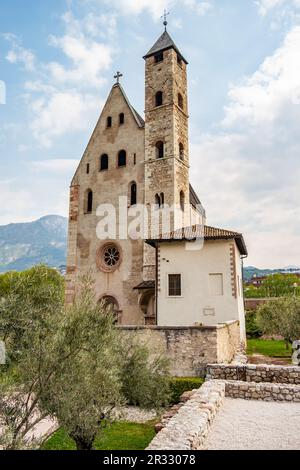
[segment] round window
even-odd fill
[[[99,269],[105,272],[113,272],[118,268],[121,263],[121,252],[119,248],[116,244],[112,243],[108,243],[103,246],[98,250],[97,255],[97,265]]]

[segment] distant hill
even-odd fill
[[[251,266],[249,267],[245,267],[244,270],[244,276],[245,280],[251,280],[254,276],[258,277],[275,274],[280,273],[285,273],[285,274],[289,273],[291,274],[296,273],[300,273],[300,268],[296,266],[289,266],[285,268],[272,269],[261,269]]]
[[[0,272],[6,272],[11,270],[20,271],[27,269],[37,264],[43,263],[53,267],[58,267],[66,264],[67,236],[67,218],[55,215],[50,215],[30,223],[20,223],[0,226]]]

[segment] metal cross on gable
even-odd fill
[[[167,28],[168,23],[167,19],[167,16],[170,15],[170,12],[167,12],[166,8],[164,11],[164,15],[160,18],[165,20],[164,21],[163,23],[165,27],[165,31]]]
[[[117,79],[117,83],[119,84],[121,76],[122,78],[123,76],[123,74],[118,71],[117,70],[117,74],[113,77],[116,79]]]

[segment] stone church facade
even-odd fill
[[[72,303],[79,289],[81,276],[89,272],[94,279],[96,298],[112,306],[120,325],[159,325],[188,326],[217,323],[233,320],[243,322],[244,313],[239,284],[242,278],[241,259],[247,252],[242,235],[234,232],[206,227],[206,213],[190,183],[189,174],[189,152],[187,62],[166,30],[145,56],[145,121],[130,103],[119,81],[119,73],[79,165],[71,184],[70,197],[69,238],[67,268],[66,303]],[[129,211],[138,205],[142,205],[150,215],[155,211],[155,224],[152,218],[147,216],[147,228],[142,237],[125,236],[121,221],[124,210]],[[206,278],[215,275],[220,277],[211,278],[213,292],[218,289],[216,306],[212,305],[214,299],[210,298],[209,282],[202,292],[201,308],[195,309],[195,300],[191,291],[186,290],[187,296],[184,300],[185,271],[195,284],[197,292],[197,279],[206,285]],[[99,237],[98,223],[109,204],[116,209],[116,231],[106,239]],[[183,254],[187,244],[199,239],[205,242],[197,256]],[[171,206],[177,208],[169,214],[169,223],[165,226],[164,209]],[[181,227],[191,227],[192,237],[181,236]],[[180,318],[180,311],[185,305],[188,310],[195,310],[196,314],[188,313]],[[172,260],[180,259],[181,267],[172,272]],[[222,295],[224,302],[226,312],[222,311]],[[170,270],[164,268],[165,262],[169,263]],[[203,313],[217,311],[216,315]],[[125,204],[120,207],[120,197]],[[175,307],[175,300],[182,302]]]

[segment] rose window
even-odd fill
[[[104,261],[106,265],[110,267],[114,267],[119,263],[120,259],[120,255],[119,250],[115,247],[111,247],[107,248],[104,254]]]
[[[97,252],[96,257],[96,261],[98,269],[105,272],[113,272],[118,268],[122,261],[121,256],[121,251],[119,247],[114,243],[107,243],[100,248]]]

